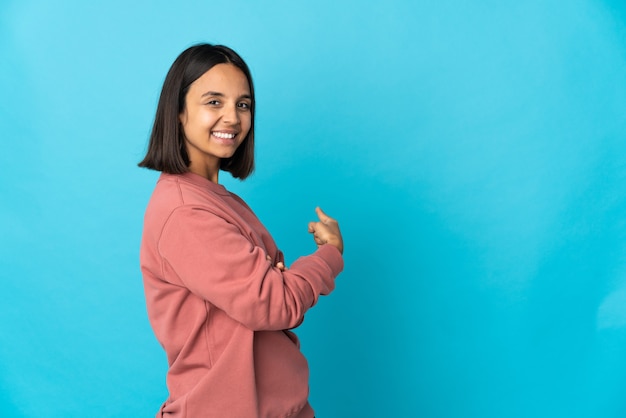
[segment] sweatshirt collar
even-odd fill
[[[223,185],[214,183],[207,179],[197,174],[190,172],[179,174],[174,174],[162,173],[159,179],[159,181],[167,178],[176,179],[183,182],[195,185],[199,187],[221,195],[225,195],[226,196],[230,194]]]

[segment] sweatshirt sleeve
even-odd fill
[[[262,248],[254,245],[251,239],[244,235],[238,227],[204,207],[183,206],[178,208],[170,215],[159,238],[158,249],[162,259],[162,273],[165,280],[187,288],[193,293],[214,305],[248,328],[254,330],[279,330],[295,327],[301,322],[306,311],[316,303],[319,296],[330,293],[334,288],[334,280],[343,268],[343,260],[338,250],[330,245],[323,245],[313,254],[298,258],[286,272],[275,268]]]

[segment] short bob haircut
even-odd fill
[[[255,97],[252,79],[248,66],[236,52],[224,45],[198,44],[187,49],[178,56],[169,70],[164,82],[159,101],[146,155],[138,165],[147,168],[171,174],[181,174],[189,171],[190,160],[185,145],[184,131],[179,118],[180,113],[185,109],[186,95],[192,83],[217,64],[231,64],[240,69],[248,80],[251,96],[251,126],[249,132],[232,157],[220,161],[220,169],[231,173],[233,177],[243,180],[251,174],[254,169],[254,131]]]

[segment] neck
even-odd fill
[[[189,167],[189,171],[193,173],[201,176],[218,185],[219,171],[219,164],[215,167],[211,167],[203,165],[196,166],[192,163]]]

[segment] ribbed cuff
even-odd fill
[[[325,244],[320,246],[314,254],[319,257],[326,261],[332,272],[333,278],[339,275],[339,274],[343,269],[344,265],[344,261],[342,255],[338,249],[334,246],[330,244]]]

